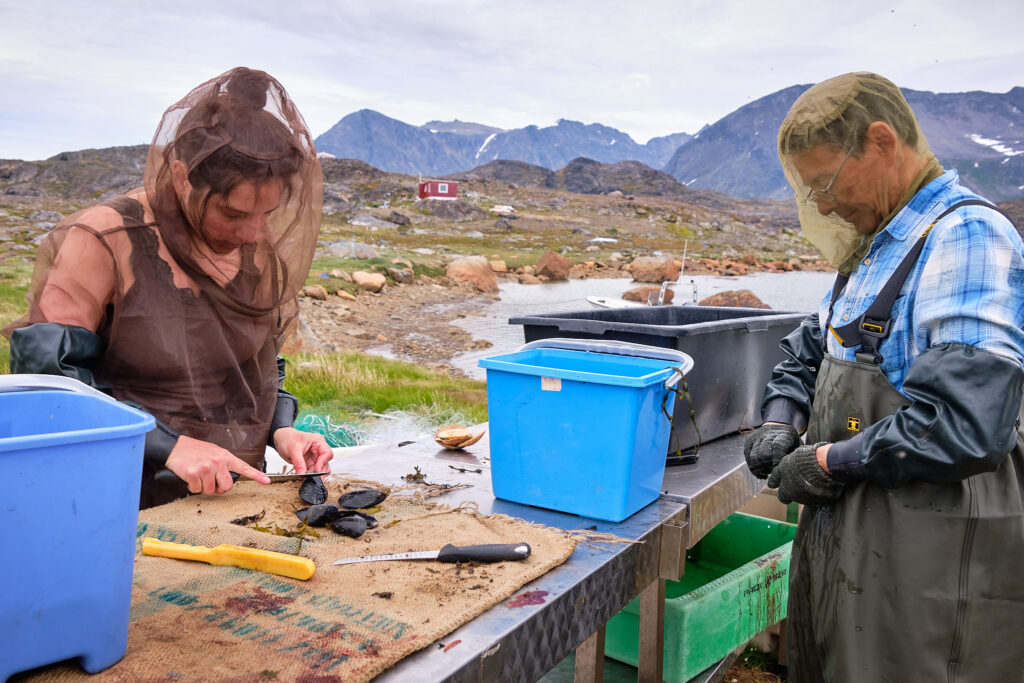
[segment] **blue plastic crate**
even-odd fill
[[[657,498],[664,473],[666,451],[671,425],[662,405],[671,415],[674,397],[665,385],[680,365],[680,359],[668,360],[552,348],[535,348],[479,360],[487,372],[492,488],[497,498],[614,522],[621,521]]]
[[[0,681],[17,672],[78,656],[85,671],[94,673],[115,664],[126,652],[144,438],[155,422],[151,416],[101,396],[60,391],[18,391],[0,394],[0,477],[4,492],[0,515],[0,545],[9,554],[3,569],[3,596],[0,607]]]

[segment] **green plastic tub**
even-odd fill
[[[679,582],[666,582],[663,673],[665,681],[682,683],[689,680],[745,643],[753,636],[786,617],[791,547],[796,525],[735,512],[714,528],[688,552],[684,576]],[[607,623],[605,652],[608,657],[636,666],[638,661],[639,598],[629,604]]]

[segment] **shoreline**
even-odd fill
[[[300,330],[284,349],[286,353],[357,351],[416,364],[460,377],[483,378],[474,368],[476,358],[509,351],[509,328],[521,339],[521,328],[506,326],[507,316],[592,308],[585,300],[586,295],[620,296],[623,290],[655,284],[630,281],[628,272],[615,271],[614,275],[532,285],[519,284],[513,275],[499,278],[500,294],[483,294],[467,284],[420,284],[387,286],[379,295],[363,291],[352,302],[333,295],[324,300],[300,298]],[[687,271],[676,283],[678,302],[682,303],[691,278],[696,282],[700,298],[731,289],[751,289],[774,310],[794,310],[791,305],[782,305],[800,295],[804,303],[798,310],[811,310],[835,275],[827,271],[799,271],[780,273],[765,269],[741,276],[723,276],[707,271]],[[797,288],[772,285],[784,278],[806,280],[813,284]]]

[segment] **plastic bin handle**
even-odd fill
[[[113,403],[118,403],[114,398],[78,380],[68,377],[58,375],[38,374],[10,374],[8,375],[0,375],[0,393],[7,393],[24,391],[53,390],[60,390],[96,396]]]
[[[527,343],[520,347],[519,351],[541,348],[546,348],[601,353],[669,361],[675,363],[674,373],[665,383],[665,387],[672,387],[684,376],[692,370],[694,361],[692,357],[681,351],[628,342],[612,340],[587,340],[564,338],[547,338]]]

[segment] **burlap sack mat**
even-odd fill
[[[328,529],[317,529],[320,539],[284,537],[251,528],[295,530],[299,523],[293,511],[306,505],[298,497],[298,483],[278,483],[266,486],[241,481],[229,495],[192,497],[139,513],[138,536],[164,540],[211,547],[224,543],[295,553],[313,559],[318,568],[314,578],[304,581],[229,567],[136,554],[128,652],[118,664],[95,676],[87,676],[77,666],[63,665],[40,671],[32,680],[90,679],[99,681],[180,680],[327,680],[364,681],[380,673],[410,653],[427,646],[514,593],[520,587],[568,559],[577,542],[563,532],[504,517],[487,517],[465,509],[448,510],[411,497],[411,491],[393,492],[374,513],[381,524],[358,539],[345,538]],[[488,564],[450,564],[431,561],[374,562],[332,566],[330,562],[345,557],[438,549],[446,544],[518,543],[529,542],[533,554],[525,561]],[[330,504],[345,490],[364,486],[331,476],[327,482]],[[260,518],[243,527],[230,521],[262,513]]]

